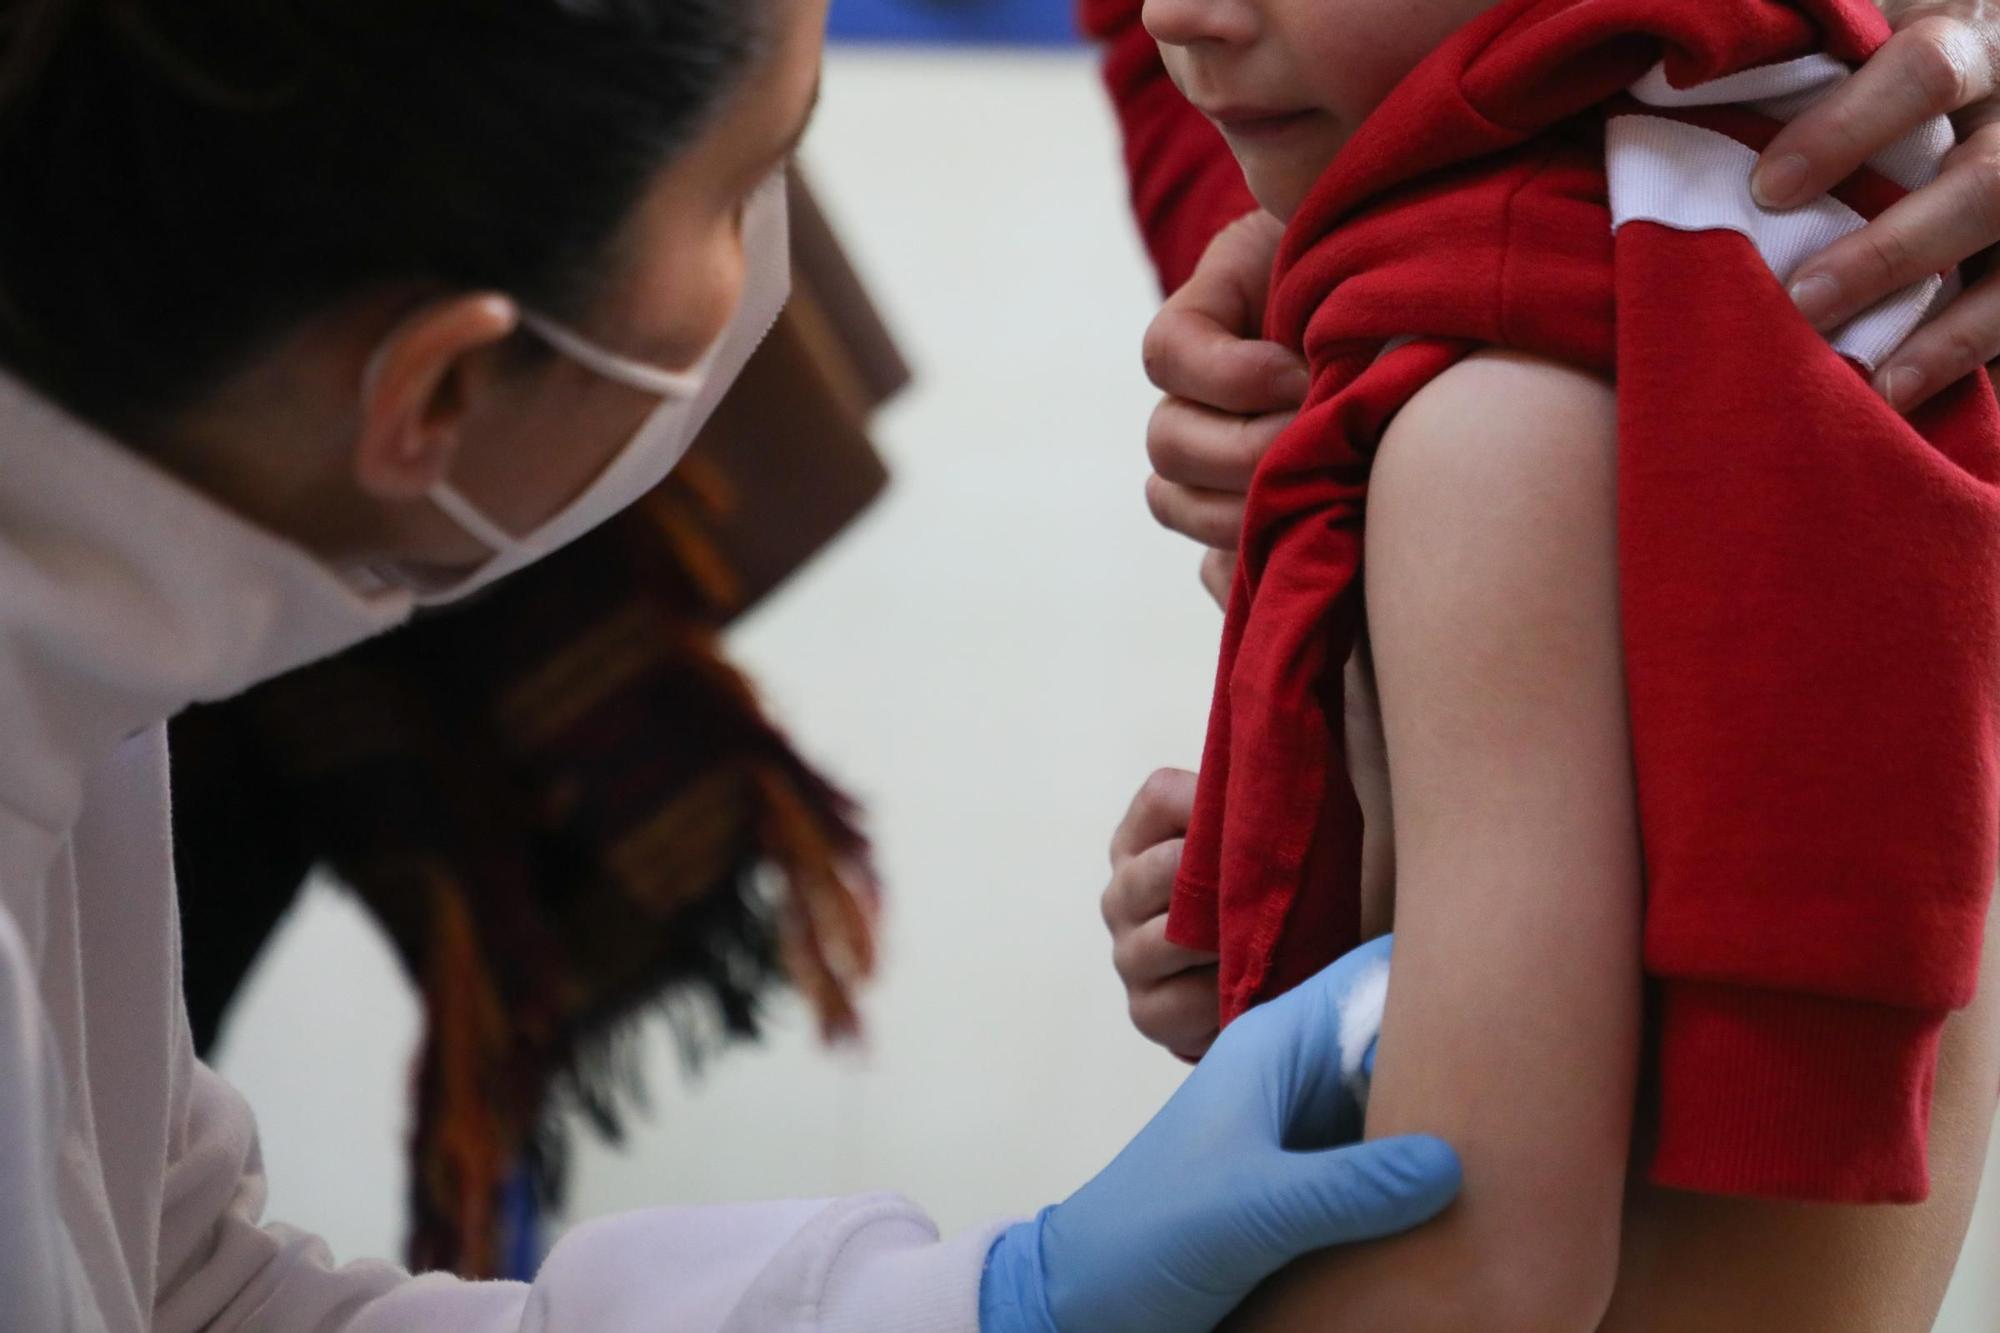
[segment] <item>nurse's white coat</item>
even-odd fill
[[[683,1333],[824,1329],[876,1333],[975,1333],[979,1274],[997,1225],[943,1243],[923,1212],[895,1196],[651,1210],[592,1222],[564,1238],[532,1285],[411,1276],[384,1262],[336,1267],[314,1236],[260,1220],[264,1189],[253,1117],[240,1095],[194,1058],[179,985],[179,940],[169,832],[165,719],[190,702],[224,697],[399,623],[410,611],[402,593],[359,593],[295,548],[240,521],[11,381],[0,376],[0,1331],[7,1333],[250,1333]]]

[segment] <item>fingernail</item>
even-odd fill
[[[1289,401],[1303,401],[1310,389],[1311,383],[1310,376],[1304,367],[1295,367],[1280,373],[1277,379],[1276,387],[1279,394]]]
[[[1790,289],[1790,296],[1803,316],[1817,326],[1833,313],[1840,299],[1839,284],[1832,278],[1824,274],[1815,274],[1797,281]]]
[[[1924,375],[1915,368],[1905,365],[1889,369],[1878,379],[1878,390],[1891,407],[1900,410],[1913,401],[1923,386]]]
[[[1789,154],[1758,167],[1751,179],[1751,190],[1756,201],[1765,208],[1780,209],[1790,207],[1799,202],[1806,183],[1809,165],[1804,156]]]

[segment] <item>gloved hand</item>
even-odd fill
[[[1405,1231],[1441,1211],[1459,1191],[1460,1167],[1454,1150],[1436,1138],[1413,1136],[1331,1148],[1358,1131],[1361,1072],[1379,1023],[1391,943],[1386,936],[1360,948],[1285,996],[1246,1014],[1227,1029],[1169,1102],[1109,1167],[1064,1202],[1005,1232],[991,1251],[981,1290],[982,1333],[1192,1333],[1213,1328],[1267,1276],[1305,1252]]]

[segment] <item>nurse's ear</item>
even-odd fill
[[[360,433],[355,447],[354,479],[364,493],[383,501],[406,502],[418,499],[448,474],[461,441],[462,427],[482,392],[490,388],[498,358],[494,355],[518,327],[520,316],[515,302],[502,294],[460,294],[432,301],[404,317],[381,342],[363,374]]]

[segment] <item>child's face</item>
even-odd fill
[[[1289,217],[1353,131],[1401,79],[1456,30],[1497,0],[1145,0],[1143,21],[1160,46],[1167,69],[1183,94],[1221,129],[1261,205],[1283,219]]]

